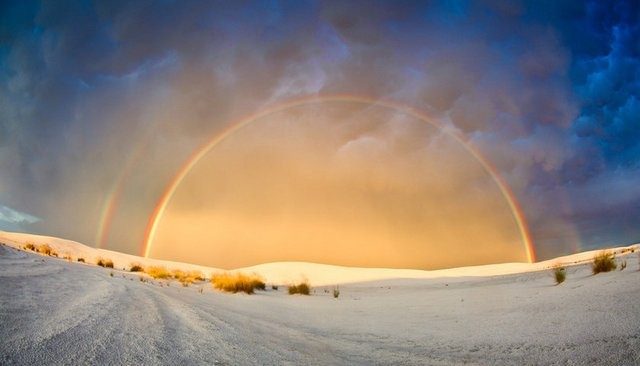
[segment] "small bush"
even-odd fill
[[[32,243],[28,243],[25,245],[25,249],[33,251],[36,251],[36,246]]]
[[[85,259],[81,257],[79,257],[78,259],[77,257],[77,262],[85,263]]]
[[[556,265],[558,266],[553,267],[552,271],[554,276],[555,281],[558,285],[564,282],[566,278],[566,271],[565,267],[561,265]]]
[[[153,266],[145,269],[145,272],[155,279],[169,279],[171,276],[167,269],[165,267],[157,266]]]
[[[243,292],[249,294],[253,294],[255,289],[265,290],[266,286],[261,277],[256,274],[251,275],[247,275],[240,273],[231,274],[227,273],[219,273],[211,276],[211,281],[214,287],[219,290],[232,293]]]
[[[592,265],[592,271],[594,275],[603,272],[608,272],[617,268],[614,256],[611,252],[603,251],[601,253],[597,254],[594,258]]]
[[[277,285],[273,285],[271,286],[272,290],[276,290],[277,291],[278,290],[278,286]]]
[[[333,296],[334,298],[338,298],[340,294],[340,292],[339,287],[336,286],[333,290]]]
[[[64,255],[63,258],[64,259],[69,261],[70,263],[72,260],[72,259],[70,255]]]
[[[296,285],[290,285],[288,288],[288,293],[291,295],[296,294],[309,295],[310,293],[310,285],[305,281],[302,282]]]
[[[144,268],[139,264],[135,263],[133,264],[132,264],[130,268],[130,272],[144,272]]]
[[[626,268],[627,264],[626,260],[625,260],[621,262],[620,267],[620,271],[624,270]]]
[[[109,259],[105,259],[100,257],[98,257],[96,261],[96,264],[99,266],[107,268],[113,268],[114,266],[113,261]]]
[[[110,277],[113,277],[114,273],[113,275],[113,272],[110,272]]]

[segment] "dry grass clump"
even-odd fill
[[[63,258],[64,259],[68,260],[70,263],[72,260],[72,259],[70,255],[64,255]]]
[[[552,270],[556,284],[558,285],[564,282],[566,278],[566,270],[564,266],[560,265],[557,265],[552,268]]]
[[[99,257],[98,259],[97,257],[96,264],[99,266],[107,268],[114,268],[114,264],[112,260],[110,259],[106,259]]]
[[[288,293],[291,295],[296,294],[309,295],[310,293],[310,288],[311,288],[307,281],[304,281],[296,285],[290,285],[288,288]]]
[[[229,274],[231,273],[220,273],[211,275],[211,281],[214,287],[219,290],[232,293],[243,292],[249,294],[253,294],[255,289],[261,290],[265,290],[266,286],[262,278],[256,274],[248,275],[241,273]]]
[[[340,291],[338,286],[336,286],[333,290],[333,296],[334,298],[338,298],[340,294]]]
[[[53,250],[48,244],[44,244],[36,248],[37,252],[38,252],[44,255],[51,255],[53,251]]]
[[[28,250],[35,251],[36,251],[36,247],[32,242],[31,244],[30,242],[26,244],[24,248]]]
[[[77,262],[85,263],[85,259],[81,257],[79,257],[78,259],[77,257]]]
[[[144,272],[150,275],[152,278],[157,279],[168,279],[172,276],[171,275],[168,270],[164,267],[160,266],[150,266],[152,267],[147,267]]]
[[[602,251],[594,257],[592,265],[592,271],[594,275],[603,272],[608,272],[617,268],[614,256],[612,253],[606,251]]]
[[[141,264],[137,263],[133,263],[130,268],[130,272],[144,272],[144,269]]]
[[[196,270],[190,271],[186,271],[175,269],[171,272],[173,277],[177,279],[184,287],[188,287],[191,284],[195,282],[205,280],[201,272]]]

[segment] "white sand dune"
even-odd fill
[[[349,268],[306,263],[272,263],[241,269],[260,273],[271,283],[285,283],[305,275],[316,288],[312,296],[288,296],[283,288],[247,295],[231,295],[214,291],[211,285],[203,282],[184,288],[173,282],[168,288],[165,281],[139,282],[139,274],[58,259],[16,249],[27,241],[49,244],[59,252],[90,259],[97,256],[110,257],[120,269],[132,262],[184,269],[200,269],[206,274],[217,269],[138,257],[90,248],[78,243],[55,238],[0,232],[0,277],[0,364],[187,364],[218,365],[354,365],[389,364],[406,365],[493,364],[640,365],[640,271],[637,253],[617,254],[617,262],[627,261],[626,270],[592,275],[588,262],[594,252],[582,253],[535,264],[508,264],[430,271]],[[567,269],[567,281],[556,287],[547,268],[556,263],[574,264]],[[340,283],[340,296],[336,300],[328,290]]]
[[[590,261],[599,250],[594,250],[570,255],[536,263],[509,263],[464,267],[431,271],[404,269],[372,268],[358,268],[303,262],[277,262],[257,265],[233,270],[248,273],[256,273],[262,276],[268,283],[281,284],[289,284],[305,279],[315,285],[335,285],[387,280],[426,279],[448,277],[481,277],[503,275],[536,271],[547,269],[556,264],[573,265]],[[107,258],[113,260],[116,268],[129,268],[132,263],[139,263],[145,266],[163,266],[169,269],[198,270],[207,275],[225,270],[217,268],[177,262],[140,257],[108,250],[89,247],[78,242],[52,237],[21,233],[16,233],[0,231],[0,242],[21,249],[26,243],[43,244],[48,244],[58,252],[60,256],[70,255],[74,258],[82,257],[90,263],[95,263],[97,258]],[[627,247],[619,247],[610,250],[619,253],[625,249],[636,248],[638,244]]]

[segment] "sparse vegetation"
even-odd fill
[[[566,269],[563,265],[557,265],[552,268],[552,270],[556,284],[558,285],[564,282],[566,278]]]
[[[85,259],[81,257],[79,257],[78,259],[77,257],[77,262],[85,263]]]
[[[273,285],[271,286],[272,290],[276,290],[277,291],[278,290],[278,286],[277,285]]]
[[[592,265],[592,271],[594,275],[603,272],[608,272],[613,270],[617,267],[614,256],[612,253],[606,251],[602,251],[594,257]]]
[[[110,272],[110,277],[113,277],[114,273],[113,275],[113,272]]]
[[[337,299],[339,297],[340,293],[339,287],[337,285],[333,290],[333,297]]]
[[[625,260],[621,262],[620,265],[620,271],[624,270],[626,268],[627,264],[626,260]]]
[[[261,290],[265,290],[266,286],[262,278],[256,274],[248,275],[240,273],[231,274],[229,273],[220,273],[211,275],[211,281],[214,287],[219,290],[232,293],[243,292],[249,294],[253,294],[255,289]]]
[[[130,268],[130,272],[144,272],[144,268],[139,264],[137,263],[133,263]]]
[[[64,255],[63,258],[64,259],[69,261],[70,263],[72,260],[72,259],[70,255]]]
[[[33,251],[36,251],[36,246],[32,243],[28,243],[25,245],[25,249]]]
[[[288,288],[288,293],[291,295],[295,294],[308,295],[310,294],[310,290],[311,288],[307,281],[305,280],[296,285],[290,285]]]
[[[164,267],[158,266],[153,266],[145,268],[145,273],[149,274],[152,278],[157,279],[168,279],[172,276],[171,275],[168,270]]]

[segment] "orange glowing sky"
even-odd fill
[[[260,118],[223,139],[199,162],[180,184],[159,221],[153,244],[153,257],[207,264],[223,268],[233,268],[274,261],[305,261],[354,266],[428,269],[464,265],[527,260],[527,253],[515,218],[504,196],[485,168],[455,139],[436,127],[406,114],[372,105],[322,103],[295,107]]]

